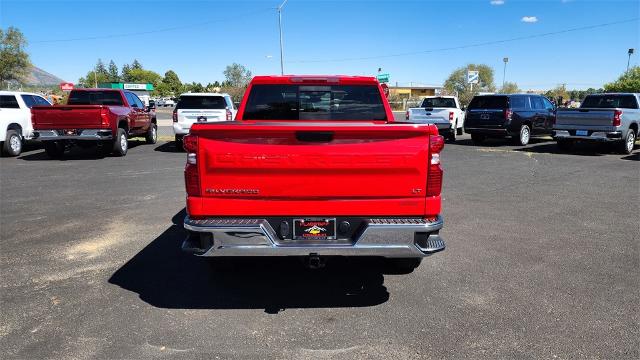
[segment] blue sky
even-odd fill
[[[496,0],[452,1],[331,1],[289,0],[283,11],[285,73],[306,74],[376,74],[378,66],[391,75],[391,82],[442,84],[451,71],[468,63],[484,63],[494,68],[496,84],[502,84],[503,57],[509,57],[506,80],[517,82],[522,89],[546,89],[565,82],[569,88],[597,87],[618,77],[626,69],[628,48],[640,48],[640,1],[539,0],[535,1]],[[281,1],[90,1],[56,1],[0,0],[0,23],[3,28],[14,26],[22,30],[30,42],[28,49],[33,64],[74,83],[91,68],[99,57],[107,63],[111,58],[120,66],[136,58],[147,68],[163,74],[168,69],[176,70],[182,81],[211,82],[224,79],[222,72],[227,64],[237,62],[246,66],[255,74],[276,74],[280,73],[277,15],[275,8]],[[634,19],[636,21],[590,29],[474,47],[464,46]],[[637,52],[632,58],[632,64],[640,64]],[[464,47],[450,50],[437,50],[452,47]]]

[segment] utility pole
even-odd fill
[[[503,73],[503,77],[502,90],[504,91],[506,75],[506,70],[507,64],[509,60],[509,58],[508,57],[504,57],[503,60],[504,64]]]
[[[94,80],[95,88],[97,88],[97,72],[98,71],[94,70]]]
[[[634,54],[634,48],[630,48],[628,51],[628,56],[627,71],[626,69],[627,73],[629,71],[630,59],[632,54]]]
[[[281,71],[281,75],[284,75],[284,71],[283,50],[283,43],[282,22],[282,9],[287,2],[289,0],[284,0],[284,1],[278,8],[277,7],[279,23],[278,21],[279,26],[280,44],[280,59]]]

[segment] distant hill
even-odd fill
[[[26,84],[34,86],[42,86],[57,85],[62,82],[66,81],[52,74],[37,67],[33,66],[30,73],[27,77]]]

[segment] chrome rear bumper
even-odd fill
[[[363,229],[349,244],[329,241],[325,244],[306,244],[300,241],[282,240],[276,233],[266,219],[227,219],[223,218],[191,219],[187,216],[184,221],[184,227],[191,232],[183,243],[182,250],[202,256],[307,256],[311,254],[321,256],[375,256],[396,258],[409,257],[424,257],[445,249],[445,244],[439,233],[444,221],[440,215],[433,221],[422,219],[367,219]]]
[[[112,140],[112,131],[108,129],[78,129],[76,133],[70,134],[65,134],[63,130],[38,130],[34,131],[34,139],[45,141],[52,140]]]

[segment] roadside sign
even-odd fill
[[[74,86],[74,84],[72,83],[60,83],[60,89],[63,91],[69,91],[73,90]]]
[[[388,83],[390,77],[388,73],[384,73],[386,74],[378,74],[377,76],[377,80],[381,83]]]
[[[479,71],[473,71],[469,70],[467,73],[467,83],[472,84],[478,84],[479,82]]]
[[[133,90],[147,90],[147,84],[142,84],[128,83],[124,83],[123,87],[124,89]]]

